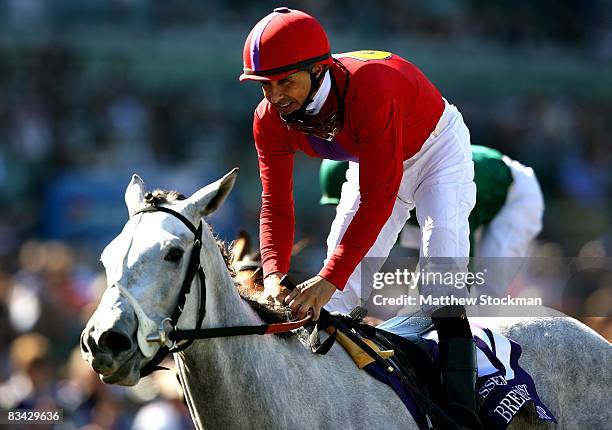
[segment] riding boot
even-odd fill
[[[471,339],[457,338],[440,340],[439,347],[442,378],[450,415],[464,428],[473,430],[482,428],[477,412],[475,389],[477,370],[475,342]]]
[[[442,379],[450,416],[463,428],[473,430],[479,430],[483,428],[478,417],[475,390],[477,371],[476,348],[463,307],[446,307],[434,312],[432,319],[438,332],[440,364]]]

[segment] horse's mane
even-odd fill
[[[182,193],[172,190],[167,190],[157,189],[151,192],[147,192],[144,197],[146,207],[159,205],[167,203],[170,204],[177,201],[185,200],[186,198]],[[206,223],[214,238],[222,256],[225,264],[233,280],[236,274],[231,262],[232,243],[228,243],[218,238],[218,237],[210,225]]]

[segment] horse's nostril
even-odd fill
[[[126,351],[130,350],[132,346],[132,342],[129,337],[121,333],[113,331],[107,331],[100,336],[99,342],[99,346],[103,349],[114,354],[117,354]]]

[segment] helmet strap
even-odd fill
[[[316,93],[320,87],[325,75],[329,68],[325,65],[319,75],[312,71],[312,67],[306,70],[310,73],[309,74],[311,83],[309,92],[305,100],[300,108],[294,112],[287,115],[282,115],[281,113],[281,117],[286,123],[291,123],[303,117],[306,113],[307,106],[312,102]]]
[[[347,93],[349,85],[349,77],[350,73],[342,63],[334,59],[334,63],[345,73],[346,78],[343,94],[340,95],[337,83],[332,72],[330,73],[331,83],[331,92],[333,92],[337,104],[335,108],[331,107],[332,111],[328,111],[322,114],[312,115],[305,114],[306,108],[311,102],[307,101],[299,110],[289,115],[280,115],[282,119],[288,127],[306,134],[314,136],[321,139],[330,141],[339,132],[342,127],[344,112],[344,103]],[[311,75],[311,79],[315,82],[316,86],[312,84],[308,99],[309,100],[313,98],[316,91],[311,89],[320,87],[323,75],[318,77]]]

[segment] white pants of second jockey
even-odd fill
[[[475,203],[476,193],[469,131],[456,107],[445,102],[445,110],[436,127],[419,152],[404,162],[404,173],[392,213],[380,232],[374,244],[366,254],[366,258],[379,257],[377,261],[381,261],[388,256],[408,218],[410,210],[416,207],[417,218],[424,232],[420,249],[420,270],[436,272],[466,271],[469,253],[469,228],[468,217]],[[346,174],[347,180],[343,185],[341,196],[327,241],[327,259],[331,255],[347,229],[360,204],[359,179],[359,164],[351,162]],[[350,277],[343,291],[337,291],[325,308],[331,311],[348,312],[369,298],[362,297],[361,268],[359,264]],[[459,290],[451,286],[427,284],[421,286],[421,294],[426,295],[462,297],[468,295],[465,289]],[[459,257],[449,266],[445,263],[439,265],[435,257]],[[440,306],[426,305],[422,310],[429,314]]]
[[[504,155],[503,160],[509,167],[513,178],[505,203],[499,212],[487,226],[482,227],[482,231],[478,232],[481,240],[476,243],[474,271],[488,270],[487,282],[479,288],[474,290],[473,295],[479,295],[486,294],[491,296],[502,297],[507,295],[512,282],[523,266],[524,258],[528,256],[529,246],[533,240],[541,232],[544,207],[544,199],[537,179],[532,169]]]
[[[542,229],[542,220],[544,209],[544,201],[541,189],[533,170],[516,161],[504,155],[503,160],[509,167],[514,180],[509,189],[506,200],[502,208],[489,224],[484,229],[480,240],[476,248],[476,256],[483,257],[523,257],[527,256],[529,245]]]

